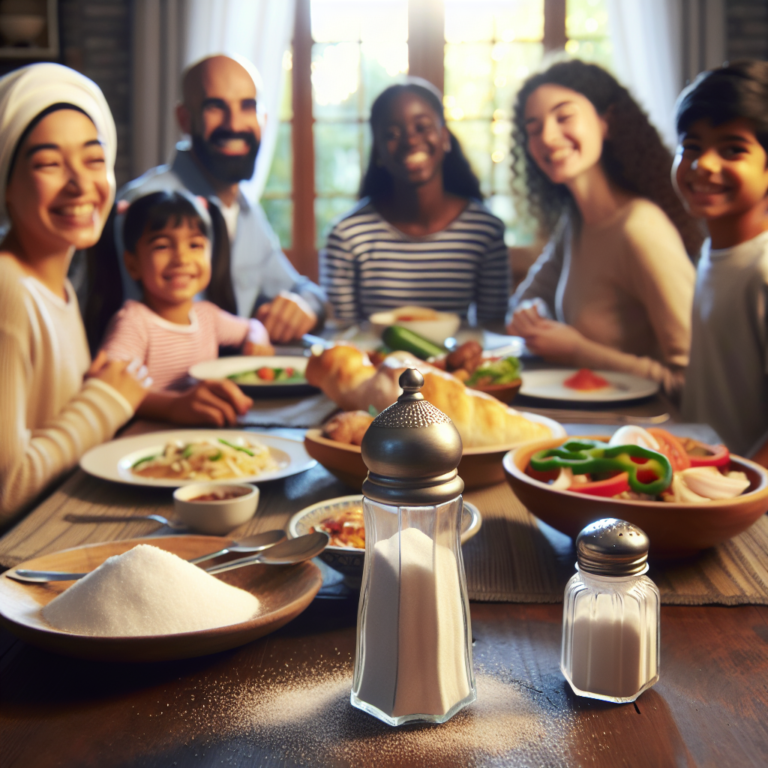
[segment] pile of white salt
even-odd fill
[[[148,545],[140,545],[122,554],[109,558],[99,567],[69,588],[43,608],[42,615],[54,628],[73,633],[96,636],[140,636],[170,634],[207,629],[239,623],[252,618],[259,610],[259,600],[249,593],[220,581],[196,566],[167,551]]]

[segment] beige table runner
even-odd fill
[[[575,557],[571,539],[536,521],[504,483],[465,494],[480,510],[484,520],[480,532],[463,547],[470,600],[543,603],[561,601],[565,582],[573,574]],[[171,490],[120,485],[98,480],[78,471],[18,525],[0,539],[0,566],[7,568],[44,553],[93,543],[145,536],[153,531],[152,524],[141,522],[91,524],[71,524],[62,519],[69,511],[96,514],[161,514],[169,518],[173,514]],[[768,519],[764,516],[748,532],[691,560],[653,567],[650,574],[658,584],[665,604],[690,605],[713,604],[768,604]],[[317,501],[351,493],[349,489],[319,467],[283,481],[263,485],[258,517],[234,533],[238,536],[285,526],[293,513]],[[159,529],[158,536],[167,533],[167,529]]]

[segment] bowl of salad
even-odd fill
[[[505,476],[516,495],[536,517],[573,538],[589,523],[608,517],[623,519],[642,528],[650,538],[650,557],[662,558],[689,556],[727,540],[747,529],[768,510],[768,471],[754,462],[731,454],[724,446],[711,446],[692,440],[679,438],[664,430],[623,427],[611,437],[568,437],[527,444],[507,453],[503,460]]]
[[[484,351],[478,341],[471,340],[462,344],[449,353],[435,356],[429,359],[430,363],[453,374],[468,386],[493,396],[505,403],[510,403],[521,388],[522,382],[521,376],[522,364],[516,356],[494,354],[493,351]]]

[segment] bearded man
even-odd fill
[[[230,274],[235,307],[222,307],[245,317],[255,316],[264,323],[273,342],[282,343],[299,338],[316,327],[325,315],[325,296],[322,289],[297,272],[281,250],[278,240],[259,204],[246,200],[239,183],[252,178],[261,136],[257,100],[261,82],[255,67],[245,60],[216,54],[192,64],[184,71],[182,79],[182,102],[177,106],[176,115],[181,130],[191,138],[190,146],[178,145],[172,163],[152,169],[119,191],[118,200],[129,202],[153,191],[182,189],[212,200],[223,214],[230,241]],[[122,269],[125,298],[140,298],[139,289]],[[118,254],[122,255],[121,228],[119,219],[116,227]]]

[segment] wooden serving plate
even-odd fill
[[[248,621],[219,628],[169,635],[125,637],[98,637],[68,633],[54,629],[42,618],[41,609],[67,588],[73,582],[53,582],[45,584],[23,584],[7,577],[17,569],[11,569],[0,576],[0,624],[25,641],[45,649],[66,655],[95,660],[138,662],[169,660],[207,655],[243,645],[278,629],[306,609],[323,584],[320,571],[311,561],[291,566],[254,565],[224,573],[216,577],[256,595],[262,604],[260,614]],[[176,536],[134,539],[85,546],[45,555],[23,562],[18,568],[75,572],[92,571],[111,556],[121,554],[139,544],[151,544],[187,559],[218,550],[232,542],[232,538],[205,536]]]
[[[612,517],[628,521],[640,527],[650,538],[649,557],[666,558],[688,556],[732,538],[747,529],[768,510],[768,470],[742,457],[731,456],[731,466],[734,471],[744,472],[750,480],[750,486],[744,494],[734,498],[694,504],[625,500],[604,498],[554,489],[535,480],[525,473],[532,454],[540,450],[556,447],[565,441],[561,438],[530,443],[506,454],[503,461],[503,469],[514,492],[531,513],[551,526],[573,538],[588,524],[600,519]],[[604,435],[586,439],[609,440]]]

